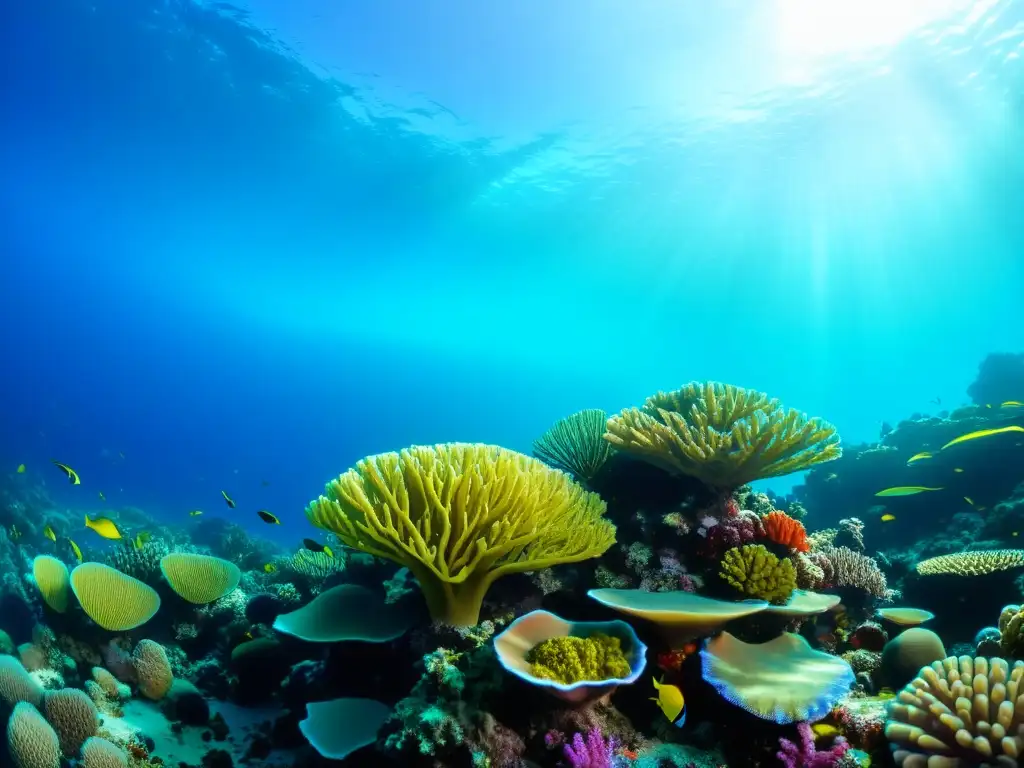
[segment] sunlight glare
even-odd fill
[[[777,0],[777,31],[780,50],[784,55],[799,58],[812,58],[842,54],[859,54],[876,48],[894,45],[922,27],[945,18],[956,11],[971,6],[971,0]]]

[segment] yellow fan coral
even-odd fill
[[[612,446],[604,437],[608,414],[599,409],[588,409],[573,414],[555,423],[547,432],[534,442],[533,454],[550,466],[571,473],[577,480],[589,482],[594,478],[611,454]]]
[[[72,588],[86,614],[102,628],[112,631],[124,631],[136,628],[150,620],[160,607],[160,599],[156,591],[141,581],[100,563],[91,562],[78,565],[71,573]]]
[[[967,551],[938,556],[922,561],[916,565],[917,572],[922,575],[932,575],[949,574],[963,576],[977,576],[1015,568],[1024,567],[1024,550],[990,550],[986,551]]]
[[[534,571],[562,563],[575,562],[599,556],[615,542],[615,527],[603,517],[606,505],[596,494],[587,492],[565,473],[549,468],[539,460],[496,446],[458,443],[416,447],[369,457],[327,485],[326,492],[307,507],[306,514],[316,526],[333,531],[345,545],[394,561],[409,568],[420,583],[433,619],[458,626],[475,625],[486,590],[496,579],[506,574]]]
[[[241,577],[241,572],[237,565],[219,557],[183,552],[176,552],[165,555],[160,562],[160,567],[166,580],[175,593],[194,604],[207,604],[219,599],[236,588]]]
[[[777,604],[786,603],[796,588],[796,573],[792,562],[786,558],[781,560],[762,545],[749,544],[739,547],[735,547],[726,551],[721,562],[720,577],[747,596]]]
[[[634,454],[670,472],[693,476],[712,487],[731,489],[755,480],[797,472],[841,456],[836,428],[824,420],[809,417],[793,409],[784,410],[779,402],[762,393],[714,382],[694,382],[674,392],[654,394],[641,409],[629,408],[608,420],[605,439],[620,449]]]
[[[896,765],[908,768],[927,765],[956,766],[966,765],[1016,766],[1024,750],[1024,663],[1017,661],[1011,666],[1002,658],[947,657],[922,668],[915,679],[901,691],[891,706],[884,733],[893,746]]]
[[[58,559],[48,555],[40,555],[34,558],[32,565],[33,577],[44,601],[51,609],[63,614],[67,609],[70,578],[66,565]]]

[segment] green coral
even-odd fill
[[[720,577],[746,596],[778,604],[784,603],[796,588],[796,573],[792,561],[787,558],[780,559],[762,545],[750,544],[729,549],[723,557],[719,573]]]
[[[537,678],[552,680],[566,685],[584,681],[596,681],[627,678],[632,671],[623,651],[620,639],[599,633],[587,637],[575,637],[571,636],[550,638],[540,643],[528,652],[526,659],[531,665],[531,674]]]
[[[779,401],[762,393],[716,382],[693,382],[680,389],[669,393],[660,392],[648,398],[643,408],[629,408],[608,420],[605,439],[618,448],[675,474],[689,475],[715,488],[733,489],[755,480],[786,475],[838,458],[841,454],[839,435],[834,426],[819,418],[811,418],[793,409],[786,410]]]

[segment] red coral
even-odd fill
[[[804,553],[809,551],[810,547],[804,525],[783,512],[777,510],[769,513],[762,518],[762,524],[767,538],[774,543],[787,547],[798,552]]]

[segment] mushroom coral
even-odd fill
[[[326,486],[325,494],[312,502],[305,512],[314,525],[334,532],[343,544],[404,565],[418,579],[433,620],[456,626],[476,625],[484,596],[493,581],[505,575],[539,570],[558,564],[576,562],[602,555],[615,541],[615,528],[603,515],[607,507],[600,497],[583,489],[567,475],[534,458],[493,445],[452,443],[432,446],[416,446],[401,451],[369,456]]]
[[[834,426],[819,418],[811,418],[793,409],[785,410],[779,401],[759,392],[715,382],[692,382],[679,390],[668,393],[660,392],[648,398],[642,408],[629,408],[608,420],[605,438],[619,449],[636,455],[670,472],[692,476],[712,487],[729,490],[759,479],[789,474],[840,457],[839,436]]]

